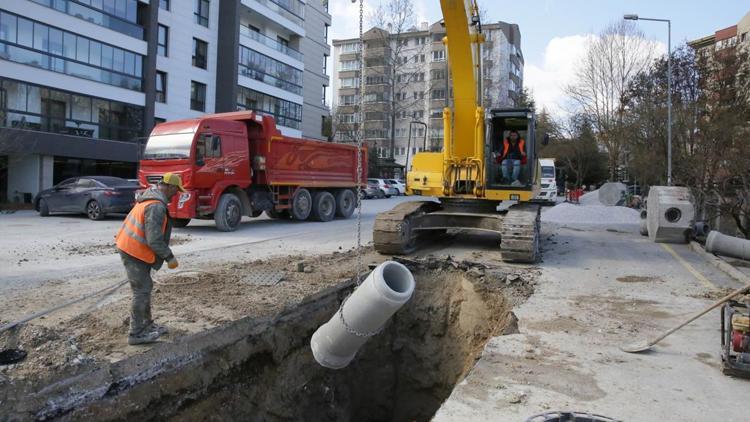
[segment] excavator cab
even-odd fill
[[[487,189],[504,190],[529,190],[536,181],[535,177],[536,171],[535,119],[533,110],[525,108],[515,109],[492,109],[488,113],[486,133],[487,139],[485,152],[486,180]],[[506,163],[506,171],[504,175],[502,157],[504,140],[508,138],[511,131],[516,131],[524,142],[525,160],[521,161],[518,183],[513,184],[512,175],[512,163]]]

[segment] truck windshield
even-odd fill
[[[542,177],[545,178],[554,178],[555,176],[555,168],[550,166],[543,166],[541,170],[542,170]]]
[[[157,135],[149,137],[144,153],[144,159],[151,160],[182,159],[190,157],[192,143],[194,137],[194,133],[176,133],[172,134]]]

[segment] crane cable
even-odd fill
[[[359,0],[359,55],[360,63],[359,82],[360,88],[358,118],[357,153],[356,175],[357,185],[357,212],[356,223],[357,227],[356,244],[356,282],[358,286],[362,281],[362,252],[361,231],[362,209],[362,170],[362,154],[364,130],[363,126],[364,69],[364,51],[363,28],[363,0]]]

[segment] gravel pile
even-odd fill
[[[627,207],[598,205],[575,205],[568,203],[562,203],[548,209],[542,213],[542,221],[554,223],[567,224],[606,225],[639,225],[639,211]],[[598,192],[594,191],[589,194],[595,194]]]
[[[599,199],[599,190],[595,190],[582,195],[579,199],[580,204],[588,206],[589,205],[602,205]]]

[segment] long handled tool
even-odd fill
[[[731,299],[750,290],[750,284],[747,285],[736,290],[717,301],[707,308],[691,317],[687,320],[654,339],[648,341],[644,340],[620,347],[620,349],[625,352],[630,353],[637,353],[646,351],[665,338],[675,332],[704,315],[714,309],[720,306]]]

